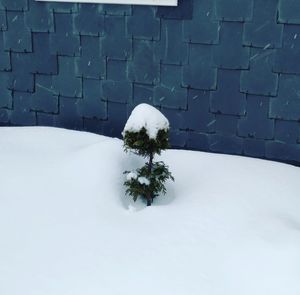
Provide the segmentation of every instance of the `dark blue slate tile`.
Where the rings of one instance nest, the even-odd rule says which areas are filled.
[[[69,56],[78,56],[79,54],[80,41],[79,36],[73,33],[73,22],[71,14],[64,14],[54,13],[55,27],[55,33],[50,33],[50,49],[52,54],[55,54]]]
[[[4,45],[3,34],[4,33],[0,32],[0,71],[7,71],[11,70],[10,53],[6,51],[5,50]]]
[[[209,0],[199,0],[194,2],[193,19],[184,21],[184,40],[188,42],[194,43],[209,44],[217,44],[219,39],[219,22],[214,20],[215,12],[215,6],[213,1]]]
[[[0,109],[0,125],[4,125],[4,126],[8,124],[9,123],[11,111],[6,109]]]
[[[128,66],[127,61],[122,60],[118,60],[108,59],[107,62],[107,80],[122,81],[127,80],[128,70]]]
[[[157,105],[170,121],[171,125],[170,139],[173,147],[207,150],[212,146],[211,151],[232,153],[265,158],[265,145],[268,144],[268,158],[290,162],[299,160],[300,126],[299,81],[300,65],[300,34],[297,11],[298,2],[273,0],[231,0],[225,1],[196,0],[180,1],[177,8],[163,7],[159,8],[123,5],[56,3],[42,3],[31,0],[1,0],[0,5],[0,125],[38,125],[57,126],[90,131],[119,137],[130,111],[140,102]],[[244,70],[240,80],[232,77],[238,68]],[[247,50],[244,46],[251,47],[251,58],[242,56]],[[66,62],[60,55],[76,56]],[[244,93],[255,93],[257,97],[249,95],[247,105]],[[279,2],[279,24],[277,20],[277,2]],[[221,99],[211,100],[219,92]],[[53,20],[56,15],[55,32]],[[223,67],[231,71],[223,72]],[[102,86],[107,95],[103,95]]]
[[[298,144],[287,144],[279,142],[275,142],[271,141],[272,142],[266,142],[266,157],[270,159],[274,159],[281,160],[287,162],[299,162],[300,160],[300,145]]]
[[[132,11],[132,15],[126,18],[127,22],[127,31],[130,39],[132,37],[134,38],[154,40],[159,40],[160,36],[160,20],[155,17],[155,8],[151,6],[133,6]]]
[[[82,117],[89,118],[106,119],[107,117],[107,103],[101,99],[103,98],[101,86],[101,81],[99,80],[83,79],[83,99],[78,100],[78,112]]]
[[[103,50],[103,55],[113,59],[127,59],[131,57],[132,53],[132,40],[129,38],[127,38],[125,33],[126,31],[125,22],[125,18],[120,16],[106,16],[104,22],[105,34],[103,38],[101,38],[101,42]]]
[[[226,0],[228,1],[220,0],[216,0],[216,15],[217,19],[221,20],[232,21],[251,21],[253,13],[253,0]]]
[[[300,33],[299,26],[297,25],[284,25],[283,45],[283,47],[286,49],[290,48],[292,49],[294,48],[299,49],[300,47]]]
[[[158,80],[160,67],[159,68],[159,63],[155,60],[154,51],[154,42],[150,41],[142,40],[134,40],[133,45],[133,49],[134,55],[132,61],[129,62],[129,78],[134,82],[149,84],[157,84]]]
[[[300,60],[300,26],[296,25],[284,25],[283,44],[283,49],[277,49],[273,68],[275,72],[282,73],[291,73],[300,74],[300,64],[294,61]]]
[[[46,3],[42,2],[34,1],[30,1],[30,9],[25,14],[25,23],[28,28],[33,32],[54,32],[54,23],[53,14],[52,12],[48,10],[48,7]]]
[[[247,69],[249,66],[249,61],[250,49],[242,46],[243,28],[243,24],[235,22],[221,22],[220,39],[220,44],[214,47],[214,61],[218,68],[229,69]]]
[[[14,102],[14,110],[11,115],[10,120],[11,123],[15,125],[36,125],[36,114],[31,109],[31,105],[32,95],[28,93],[20,92],[14,92],[13,96]]]
[[[266,141],[257,139],[248,138],[244,140],[243,147],[243,153],[248,156],[255,157],[265,157],[265,145]]]
[[[194,3],[198,1],[198,0],[195,1],[191,0],[178,0],[178,6],[174,7],[165,7],[161,6],[157,8],[157,17],[159,17],[165,19],[180,19],[178,20],[187,19],[191,19],[193,15],[193,10],[195,10],[195,8],[193,8]]]
[[[32,66],[31,72],[35,73],[46,74],[57,74],[58,70],[58,63],[57,56],[52,54],[51,55],[50,49],[49,34],[41,33],[33,33],[33,51],[34,53],[31,58],[31,68]]]
[[[187,109],[187,89],[182,87],[181,83],[182,79],[182,70],[180,66],[172,65],[161,65],[161,78],[160,85],[154,86],[154,104],[158,106],[163,106],[168,108],[183,109]]]
[[[53,77],[53,82],[54,90],[57,95],[68,97],[81,97],[82,95],[82,83],[80,78],[75,77],[75,59],[72,57],[60,57],[62,56],[58,57],[59,65],[59,71],[58,75],[54,76]]]
[[[26,0],[1,0],[0,9],[1,7],[1,6],[7,10],[14,11],[21,11],[28,10],[28,1]]]
[[[7,25],[6,16],[6,12],[4,11],[0,11],[0,31],[7,30]]]
[[[300,24],[300,2],[297,0],[279,0],[279,7],[278,9],[279,13],[279,17],[278,19],[280,23],[287,23],[296,24]]]
[[[106,80],[102,82],[102,86],[103,98],[106,101],[117,102],[121,102],[125,103],[131,99],[132,97],[132,83],[127,81],[118,81]]]
[[[209,150],[216,152],[226,153],[233,154],[240,154],[242,153],[243,145],[243,139],[240,138],[234,135],[230,136],[224,135],[214,134],[216,135],[210,135],[209,138]]]
[[[58,111],[58,98],[55,94],[52,78],[52,76],[40,75],[36,75],[35,82],[35,91],[32,95],[32,110],[45,112],[50,113],[57,113]]]
[[[271,98],[270,111],[270,117],[274,118],[286,120],[300,120],[300,76],[296,75],[281,75],[279,81],[279,89],[277,98]]]
[[[141,103],[147,103],[151,105],[152,105],[153,101],[153,95],[154,97],[153,90],[153,86],[146,85],[135,83],[133,85],[133,99],[132,103],[134,107],[135,106]]]
[[[107,15],[118,16],[123,16],[130,15],[132,14],[131,7],[130,5],[122,5],[110,4],[106,4],[108,5],[103,5],[101,10],[102,12],[103,13]]]
[[[215,129],[216,133],[226,135],[236,135],[237,133],[237,128],[239,117],[230,115],[217,114],[215,118]]]
[[[79,8],[78,13],[72,15],[74,20],[74,33],[84,35],[94,36],[98,36],[103,35],[104,27],[104,16],[100,14],[99,10],[98,12],[97,4],[88,4],[90,5],[83,4],[79,4]]]
[[[176,130],[171,130],[169,133],[169,141],[172,149],[173,148],[182,148],[186,147],[186,145],[188,138],[188,132],[184,131]]]
[[[212,47],[207,45],[190,44],[189,60],[189,64],[183,67],[183,82],[186,86],[197,89],[208,90],[216,89],[217,75],[217,70],[212,65]]]
[[[17,90],[15,91],[33,92],[34,90],[34,75],[31,73],[33,72],[32,55],[27,53],[12,53],[11,55],[11,59],[12,71],[10,75],[10,89]]]
[[[45,113],[41,113],[37,112],[36,118],[38,127],[39,126],[55,126],[55,119],[56,115]]]
[[[203,133],[190,132],[188,133],[187,148],[188,148],[196,150],[207,151],[209,150],[209,139],[208,135]]]
[[[274,55],[275,51],[272,49],[251,49],[250,66],[250,71],[242,71],[240,84],[241,84],[240,91],[246,93],[258,95],[275,96],[277,95],[278,81],[278,75],[272,72],[272,68],[274,61]]]
[[[293,50],[285,49],[283,50],[279,50],[276,55],[276,60],[274,66],[274,72],[278,73],[295,74],[300,74],[300,64],[294,61],[296,60],[300,60],[300,50]]]
[[[248,95],[247,100],[247,113],[246,117],[239,120],[238,129],[238,135],[244,137],[249,137],[259,139],[272,139],[274,135],[274,120],[268,118],[269,110],[269,98],[264,97],[254,96]]]
[[[283,27],[282,25],[270,24],[266,20],[267,24],[263,23],[249,23],[245,24],[244,43],[243,41],[243,45],[263,48],[277,48],[281,47],[282,43]]]
[[[127,105],[122,103],[118,103],[110,102],[108,104],[108,121],[103,122],[103,132],[109,136],[114,137],[120,138],[122,137],[121,133],[123,130],[128,117],[127,110]]]
[[[187,129],[186,124],[186,119],[183,111],[171,109],[161,108],[161,110],[160,110],[168,119],[172,130],[180,130]]]
[[[183,26],[182,22],[175,20],[163,20],[161,26],[161,41],[157,43],[156,49],[157,59],[161,60],[162,63],[167,64],[173,64],[177,65],[186,64],[188,59],[188,44],[182,41],[183,30]]]
[[[98,134],[103,134],[103,120],[96,119],[92,118],[93,119],[87,118],[83,118],[83,130],[90,132],[92,132]]]
[[[185,121],[185,127],[191,130],[201,132],[214,132],[215,128],[215,115],[209,112],[209,101],[210,93],[207,91],[197,90],[193,89],[189,89],[188,94],[188,111],[183,113]]]
[[[54,125],[58,127],[61,127],[71,129],[79,130],[83,129],[83,120],[81,116],[80,118],[77,108],[78,101],[81,99],[68,98],[64,97],[59,97],[59,99],[60,111],[58,115],[53,118],[55,118]]]
[[[10,80],[9,73],[5,72],[0,72],[0,108],[4,107],[8,107],[8,108],[12,107],[12,91],[8,89],[9,87],[9,82]]]
[[[47,5],[49,10],[53,10],[53,12],[58,13],[68,13],[70,14],[78,11],[78,4],[69,3],[55,2],[48,2]]]
[[[133,110],[136,105],[134,105],[133,100],[133,98],[131,101],[127,102],[127,108],[126,106],[127,114],[131,114]]]
[[[275,127],[275,140],[290,144],[295,144],[298,142],[299,130],[299,123],[295,121],[288,121],[276,120]]]
[[[244,23],[244,40],[243,44],[249,46],[259,47],[264,48],[278,48],[282,46],[283,25],[277,24],[277,12],[278,0],[254,0],[254,8],[253,23]]]
[[[224,70],[218,70],[218,86],[217,91],[211,91],[211,111],[215,113],[219,113],[231,115],[244,115],[246,111],[246,98],[245,94],[239,92],[239,88],[240,84],[240,71]]]
[[[16,53],[14,52],[10,54],[12,55],[11,56],[12,74],[25,73],[33,73],[35,68],[33,62],[32,64],[33,58],[33,53]]]
[[[286,120],[300,120],[300,102],[299,98],[298,100],[284,96],[284,98],[276,99],[272,99],[271,103],[270,114],[271,117]]]
[[[24,12],[7,11],[7,22],[8,30],[4,32],[4,44],[6,50],[10,50],[16,52],[32,52],[32,45],[31,34],[30,30],[26,27],[24,19]]]
[[[76,62],[76,66],[75,70],[76,76],[82,76],[88,78],[105,79],[106,69],[106,61],[105,57],[101,56],[101,52],[99,39],[96,37],[85,36],[81,36],[81,56],[75,58]]]
[[[265,26],[267,23],[264,21],[268,20],[275,23],[277,22],[278,12],[278,0],[254,0],[253,17],[252,21],[255,22],[261,22],[259,23],[265,22]]]

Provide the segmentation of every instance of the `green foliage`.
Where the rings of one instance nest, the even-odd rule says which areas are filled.
[[[169,179],[174,180],[174,178],[170,172],[167,166],[161,161],[159,162],[154,162],[150,173],[149,168],[149,163],[146,163],[142,168],[138,169],[134,172],[130,171],[125,171],[124,174],[129,175],[134,173],[135,177],[131,177],[124,182],[124,185],[127,187],[126,192],[128,195],[132,196],[134,201],[136,201],[138,197],[142,197],[147,200],[150,195],[152,200],[156,197],[161,193],[166,194],[165,182]],[[145,178],[149,181],[148,185],[140,182],[138,179]]]
[[[145,165],[135,171],[125,171],[124,173],[127,178],[124,184],[126,188],[126,194],[132,196],[135,202],[140,196],[147,201],[147,205],[151,205],[153,199],[161,194],[166,194],[165,182],[170,179],[170,180],[175,181],[167,166],[161,161],[157,162],[153,162],[155,154],[160,155],[162,151],[169,147],[168,134],[168,130],[159,130],[156,139],[150,139],[144,127],[138,132],[132,132],[126,131],[124,135],[124,150],[127,152],[131,150],[138,155],[149,159]]]
[[[168,130],[159,130],[156,139],[150,139],[147,133],[145,128],[143,128],[138,132],[132,132],[126,131],[124,137],[124,147],[125,151],[132,150],[138,155],[145,157],[149,157],[151,153],[152,154],[156,154],[160,155],[162,150],[169,148],[168,135]]]

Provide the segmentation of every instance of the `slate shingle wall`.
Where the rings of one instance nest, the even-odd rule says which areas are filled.
[[[0,0],[0,125],[49,125],[90,131],[118,137],[130,112],[135,105],[145,102],[155,105],[169,118],[172,126],[171,135],[173,146],[208,151],[244,155],[278,160],[300,164],[300,0],[181,0],[178,8],[60,3],[50,2],[36,2],[32,0]]]

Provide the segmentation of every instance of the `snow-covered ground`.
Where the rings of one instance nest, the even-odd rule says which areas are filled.
[[[122,141],[92,134],[51,128],[1,128],[0,130],[0,295],[7,295],[206,295],[300,295],[300,169],[292,166],[261,160],[197,152],[171,150],[164,153],[162,158],[169,166],[175,178],[175,183],[169,183],[167,196],[155,199],[152,208],[141,203],[133,204],[128,197],[124,197],[123,171],[143,164],[136,156],[123,154]]]

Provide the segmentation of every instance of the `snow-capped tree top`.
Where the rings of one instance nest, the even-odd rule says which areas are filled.
[[[138,132],[144,127],[150,139],[156,139],[159,130],[169,130],[169,122],[167,118],[158,110],[150,105],[143,103],[135,107],[130,116],[121,135],[125,136],[125,131],[134,132]]]

